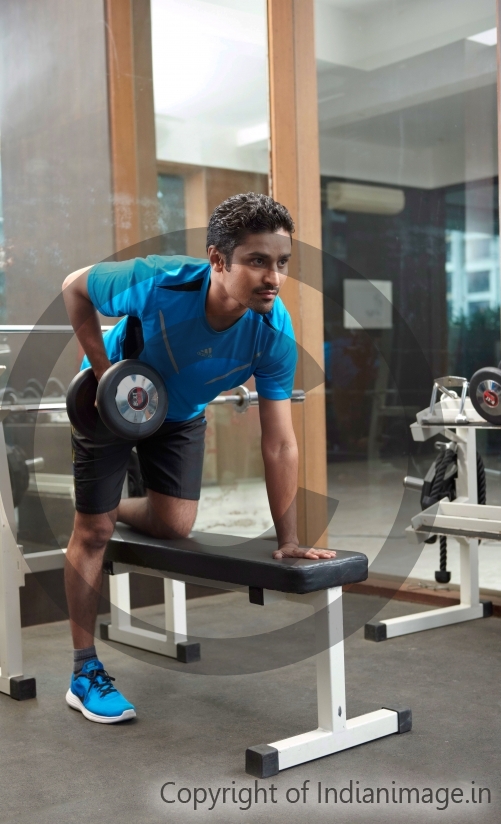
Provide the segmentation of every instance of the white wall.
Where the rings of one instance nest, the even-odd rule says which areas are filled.
[[[205,166],[256,172],[268,174],[268,140],[257,141],[247,146],[238,146],[240,129],[230,126],[221,126],[203,118],[180,119],[160,114],[155,114],[157,155],[158,159],[164,159],[172,162],[187,163]]]

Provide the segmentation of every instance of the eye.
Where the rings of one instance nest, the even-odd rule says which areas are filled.
[[[258,258],[254,258],[252,262],[257,265],[262,265],[263,263],[263,258],[257,257]]]

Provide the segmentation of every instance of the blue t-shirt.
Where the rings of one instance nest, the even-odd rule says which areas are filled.
[[[254,375],[258,394],[267,399],[278,400],[291,398],[297,356],[294,334],[289,314],[278,296],[269,314],[261,315],[250,309],[228,330],[217,332],[208,324],[205,313],[205,302],[210,281],[211,267],[207,261],[183,256],[162,256],[153,255],[123,262],[99,263],[91,269],[88,276],[88,293],[93,305],[106,317],[125,317],[104,335],[106,352],[112,363],[133,356],[155,368],[163,377],[169,396],[168,421],[188,420],[200,414],[208,403],[220,393],[240,385]],[[81,368],[89,366],[89,360],[85,358]],[[140,344],[133,355],[134,340]]]

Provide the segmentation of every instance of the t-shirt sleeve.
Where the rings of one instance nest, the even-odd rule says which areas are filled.
[[[121,317],[125,315],[140,317],[151,289],[153,288],[156,269],[155,259],[151,256],[145,259],[137,258],[128,261],[99,263],[90,270],[87,282],[87,287],[90,300],[97,310],[103,315],[109,317]]]
[[[270,330],[271,340],[254,373],[258,395],[271,400],[284,400],[291,397],[293,388],[297,359],[297,351],[293,328],[289,315],[285,310],[281,330]]]

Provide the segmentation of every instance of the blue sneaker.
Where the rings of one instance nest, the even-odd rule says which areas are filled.
[[[69,689],[66,695],[66,701],[70,707],[81,712],[88,719],[95,722],[108,724],[115,723],[134,718],[136,714],[134,706],[124,698],[121,694],[112,684],[115,679],[108,675],[99,659],[94,659],[86,662],[78,676],[72,675]]]

